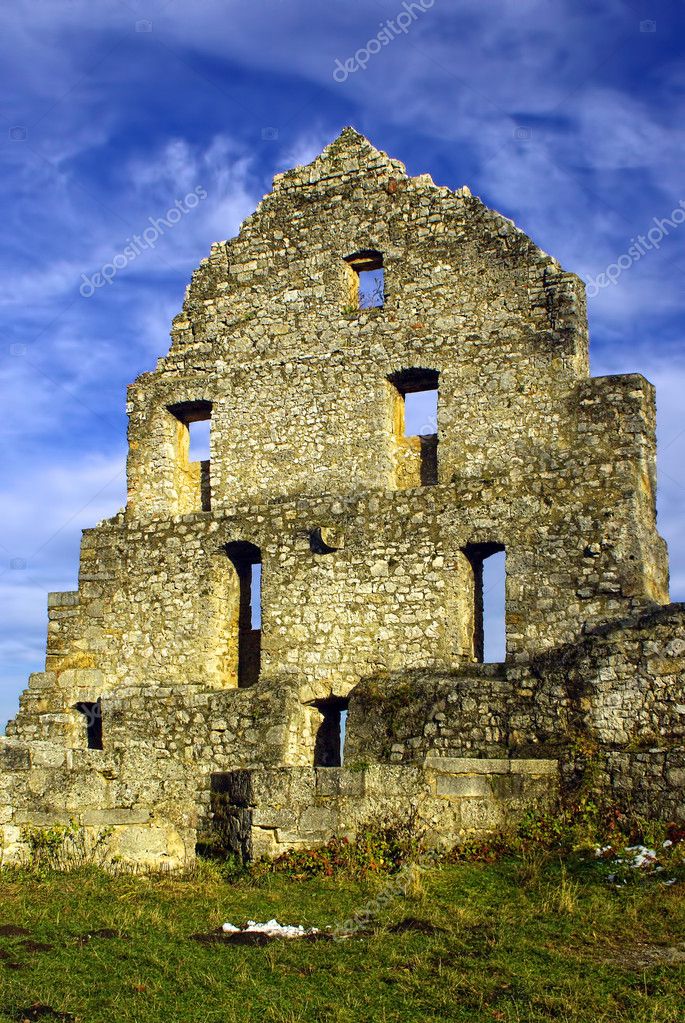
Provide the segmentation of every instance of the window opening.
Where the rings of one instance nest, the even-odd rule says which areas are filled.
[[[344,756],[344,744],[347,718],[348,700],[342,698],[332,697],[327,699],[316,701],[314,705],[322,716],[317,732],[314,753],[314,767],[342,767]]]
[[[177,457],[179,470],[184,481],[183,486],[192,496],[189,510],[195,510],[192,506],[196,500],[200,510],[207,511],[211,509],[210,466],[210,444],[212,403],[205,400],[196,400],[169,405],[168,409],[181,425],[177,441]]]
[[[261,562],[257,562],[251,565],[250,598],[250,618],[252,631],[261,629],[261,587],[262,567]]]
[[[394,429],[399,448],[398,486],[427,486],[438,484],[438,386],[439,374],[436,370],[419,368],[404,371],[391,375],[390,380],[396,392],[394,419]],[[416,467],[412,470],[412,458]]]
[[[188,424],[190,436],[189,441],[189,461],[194,462],[199,462],[208,461],[210,457],[210,434],[211,420],[209,419],[194,421]]]
[[[473,653],[476,660],[482,663],[496,663],[506,661],[506,556],[504,546],[496,543],[469,544],[464,550],[473,570]]]
[[[350,306],[358,309],[380,308],[384,306],[385,298],[385,279],[382,253],[372,250],[363,250],[345,259],[348,269],[348,279]]]
[[[228,544],[226,549],[237,575],[239,592],[237,622],[238,668],[238,687],[248,687],[258,681],[261,665],[261,641],[262,619],[261,594],[262,575],[261,554],[259,548],[248,542],[234,542]]]
[[[101,701],[99,700],[92,702],[83,701],[79,702],[75,705],[75,709],[82,714],[85,720],[87,745],[89,749],[103,750],[102,718]]]
[[[437,436],[438,394],[437,385],[423,390],[405,393],[404,398],[405,413],[404,418],[404,426],[405,436]]]

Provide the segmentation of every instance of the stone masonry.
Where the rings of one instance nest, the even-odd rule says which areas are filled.
[[[192,859],[219,795],[233,820],[234,848],[253,856],[352,832],[368,813],[420,808],[437,845],[500,826],[528,806],[541,804],[574,775],[573,747],[581,737],[598,747],[606,791],[646,812],[685,818],[685,609],[668,603],[667,553],[655,523],[655,390],[640,374],[591,378],[583,283],[463,187],[455,192],[407,171],[349,127],[310,164],[276,176],[272,190],[230,241],[216,243],[195,273],[172,328],[170,352],[130,386],[127,508],[83,534],[78,592],[50,594],[46,670],[33,675],[0,747],[0,830],[6,862],[22,856],[24,828],[76,820],[89,830],[111,825],[113,850],[127,863],[180,866]],[[483,562],[506,552],[506,662],[483,665]],[[407,396],[437,390],[437,420],[415,437],[404,427]],[[210,458],[193,462],[190,439],[200,421],[210,421]],[[343,767],[339,744],[347,710]]]

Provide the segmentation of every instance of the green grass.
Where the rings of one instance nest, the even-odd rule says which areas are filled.
[[[250,918],[325,927],[344,920],[382,890],[383,878],[358,883],[339,878],[299,881],[280,875],[228,883],[209,867],[188,878],[106,876],[93,870],[44,877],[0,870],[0,923],[25,926],[33,940],[53,947],[31,952],[22,937],[0,937],[0,1021],[21,1020],[21,1010],[40,1002],[85,1023],[166,1023],[230,1023],[234,1021],[360,1023],[467,1021],[629,1023],[681,1023],[685,1017],[685,962],[669,962],[667,949],[685,950],[685,884],[668,887],[654,879],[617,889],[607,884],[601,865],[507,859],[492,865],[459,864],[426,871],[418,891],[390,902],[367,935],[334,942],[278,942],[262,947],[203,945],[189,939],[190,934],[211,931],[227,919],[240,925]],[[388,927],[411,916],[443,928],[433,933],[392,933]],[[112,928],[129,938],[97,938],[80,945],[78,937],[97,928]]]

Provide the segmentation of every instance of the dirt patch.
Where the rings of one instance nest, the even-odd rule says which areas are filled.
[[[21,947],[29,953],[38,953],[50,951],[55,947],[50,944],[32,940],[33,939],[29,939],[21,942]]]
[[[49,1020],[53,1019],[65,1021],[74,1021],[75,1017],[70,1013],[62,1012],[42,1003],[35,1003],[26,1008],[17,1010],[9,1014],[11,1018],[19,1023],[34,1023],[34,1021],[45,1019]]]
[[[2,924],[0,927],[0,937],[21,937],[30,936],[30,931],[23,927],[13,924]]]
[[[273,936],[268,935],[261,932],[235,932],[231,933],[215,932],[210,932],[205,934],[199,933],[190,936],[191,940],[204,944],[263,946],[278,940]]]
[[[26,952],[30,955],[38,954],[52,950],[54,946],[43,942],[36,941],[31,938],[26,938],[13,948],[12,953],[0,948],[0,961],[9,969],[13,969],[17,970],[26,968],[27,964],[15,961],[15,957],[16,953]],[[13,937],[18,936],[14,930],[11,935]],[[15,930],[24,931],[20,927]]]
[[[190,935],[190,940],[209,945],[235,945],[260,947],[278,941],[287,942],[291,941],[300,942],[309,942],[323,940],[331,940],[331,936],[326,933],[305,934],[297,938],[285,938],[258,931],[244,931],[224,932],[221,928],[215,931]]]
[[[442,934],[447,933],[445,929],[428,921],[413,917],[407,917],[400,921],[387,927],[386,930],[390,933],[400,934],[411,932],[423,934]]]
[[[217,943],[225,945],[253,945],[258,948],[264,945],[268,945],[277,940],[272,934],[264,934],[260,931],[238,931],[237,933],[231,934],[223,934]]]

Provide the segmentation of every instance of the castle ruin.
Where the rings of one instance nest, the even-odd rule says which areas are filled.
[[[216,244],[195,273],[173,325],[171,351],[129,388],[128,502],[124,511],[83,533],[78,591],[50,594],[46,670],[32,675],[0,748],[0,838],[6,863],[22,856],[24,829],[76,821],[86,829],[112,828],[112,849],[125,863],[176,867],[190,862],[219,802],[232,849],[246,857],[268,855],[349,832],[372,813],[418,807],[438,845],[499,828],[527,807],[544,803],[572,778],[579,739],[594,744],[599,756],[599,782],[616,801],[653,815],[685,818],[685,605],[669,604],[667,552],[656,527],[654,388],[640,375],[590,377],[584,284],[463,187],[456,192],[414,176],[349,127],[310,164],[281,174],[236,238]],[[484,663],[483,565],[497,551],[506,555],[506,660]],[[436,421],[413,435],[404,418],[414,394],[437,394]],[[211,457],[193,461],[191,435],[208,421]]]

